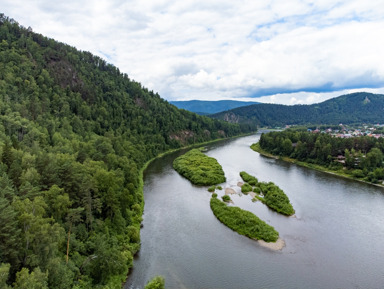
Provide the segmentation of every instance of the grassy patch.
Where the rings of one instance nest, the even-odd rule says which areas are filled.
[[[207,156],[197,149],[193,149],[174,160],[173,165],[174,169],[180,174],[190,180],[193,184],[198,185],[214,185],[225,182],[226,178],[225,177],[224,172],[221,166],[216,159]]]
[[[228,206],[223,202],[213,196],[211,199],[210,204],[212,210],[214,214],[218,219],[221,222],[228,227],[240,234],[246,236],[250,238],[259,240],[263,240],[267,242],[276,242],[280,234],[271,226],[266,223],[260,219],[255,215],[249,211],[243,210],[237,207]]]

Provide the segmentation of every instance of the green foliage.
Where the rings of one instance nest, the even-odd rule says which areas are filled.
[[[283,191],[277,186],[271,182],[267,183],[263,182],[258,182],[257,178],[243,171],[240,174],[240,175],[244,181],[248,182],[250,183],[244,183],[241,189],[243,193],[251,192],[252,191],[258,194],[263,194],[263,196],[256,196],[256,198],[266,204],[270,208],[274,210],[279,213],[286,215],[293,215],[295,212],[291,204],[289,199]],[[254,184],[254,188],[249,184]]]
[[[165,287],[165,281],[163,277],[161,276],[155,276],[153,279],[148,282],[144,288],[145,289],[164,289]]]
[[[193,184],[198,185],[213,185],[225,182],[225,177],[224,172],[221,166],[216,159],[207,156],[197,149],[193,149],[188,152],[174,160],[173,165],[174,169],[183,176],[190,180]]]
[[[252,192],[252,186],[250,184],[246,183],[245,183],[241,186],[241,189],[242,193],[247,194],[250,192]]]
[[[254,186],[258,183],[258,179],[255,177],[251,175],[250,175],[244,171],[243,171],[239,173],[241,174],[240,175],[244,182],[248,183],[249,185]]]
[[[319,165],[326,169],[338,171],[341,170],[355,178],[362,179],[372,182],[377,182],[384,179],[378,171],[374,174],[374,170],[384,168],[384,138],[377,138],[366,136],[343,138],[333,137],[327,134],[312,133],[307,131],[287,130],[279,132],[272,132],[261,135],[259,145],[262,150],[273,155],[288,157],[304,162]],[[284,146],[288,139],[292,144],[292,149],[289,153]],[[257,144],[254,144],[250,147],[257,150]]]
[[[14,284],[14,287],[20,289],[48,289],[48,278],[47,273],[43,273],[39,268],[34,269],[30,274],[28,268],[22,268],[16,275],[16,280]]]
[[[216,187],[214,184],[212,187],[211,185],[208,189],[209,192],[214,192],[216,188]]]
[[[292,206],[288,197],[280,188],[273,183],[271,182],[270,182],[266,184],[260,183],[259,187],[261,191],[261,192],[264,196],[263,201],[268,207],[274,210],[279,213],[289,216],[294,214],[296,212],[295,211]]]
[[[224,202],[228,202],[232,200],[231,199],[229,195],[224,195],[223,194],[222,199]]]
[[[223,189],[222,186],[218,186],[216,187],[218,190],[222,190]]]
[[[263,104],[263,103],[236,108],[228,111],[224,111],[211,116],[220,119],[232,119],[244,124],[255,125],[263,127],[283,127],[287,125],[322,124],[332,125],[358,123],[382,123],[384,106],[384,99],[382,94],[375,94],[363,92],[359,92],[337,97],[320,103],[309,105],[292,105],[270,104]],[[287,141],[285,148],[288,149],[284,152],[289,154],[289,144]]]
[[[9,270],[11,266],[8,264],[0,263],[0,288],[5,289],[6,289],[10,288],[7,283],[7,281],[9,277]]]
[[[267,242],[274,242],[278,240],[279,235],[277,231],[271,226],[267,224],[256,216],[250,212],[241,209],[237,207],[227,206],[225,203],[214,197],[212,197],[210,203],[211,208],[214,214],[222,223],[238,233],[246,236],[253,239],[263,240]]]
[[[188,145],[241,134],[249,131],[249,127],[230,124],[178,109],[124,74],[117,68],[99,57],[45,37],[21,26],[14,20],[0,14],[0,263],[5,264],[0,270],[9,272],[6,283],[19,288],[100,288],[120,288],[133,261],[133,256],[140,248],[140,226],[143,204],[141,169],[148,161],[162,152]]]

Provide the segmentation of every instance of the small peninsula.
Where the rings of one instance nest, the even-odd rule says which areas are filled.
[[[223,169],[216,159],[207,156],[198,149],[193,149],[188,152],[174,160],[173,165],[174,168],[178,173],[186,178],[196,185],[205,185],[209,186],[219,184],[225,182],[226,180]]]

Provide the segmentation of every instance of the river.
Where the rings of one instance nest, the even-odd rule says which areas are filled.
[[[286,217],[273,212],[260,202],[253,203],[249,195],[231,195],[235,205],[252,212],[275,228],[287,245],[279,252],[260,246],[257,242],[240,235],[221,224],[211,212],[209,201],[211,196],[206,187],[195,186],[172,169],[172,160],[183,152],[174,153],[154,161],[145,172],[144,185],[145,206],[141,234],[141,250],[134,260],[134,268],[128,277],[125,289],[143,288],[148,280],[157,275],[165,276],[166,288],[264,288],[378,288],[384,288],[384,189],[312,170],[278,160],[267,158],[251,150],[250,145],[259,140],[259,134],[209,145],[206,154],[217,159],[224,169],[227,180],[221,187],[230,187],[240,192],[236,182],[242,181],[238,172],[245,171],[257,177],[260,181],[273,182],[286,192],[296,211],[295,217]],[[218,192],[219,196],[225,194],[223,190]]]

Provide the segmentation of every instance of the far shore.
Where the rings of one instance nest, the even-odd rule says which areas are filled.
[[[319,165],[317,165],[311,164],[287,157],[282,157],[274,155],[263,150],[257,142],[257,145],[253,145],[252,144],[251,149],[266,157],[282,160],[291,163],[310,169],[313,169],[319,171],[336,176],[356,181],[383,188],[384,188],[384,184],[377,184],[366,181],[360,179],[354,178],[352,176],[334,171],[331,171],[326,168]]]

